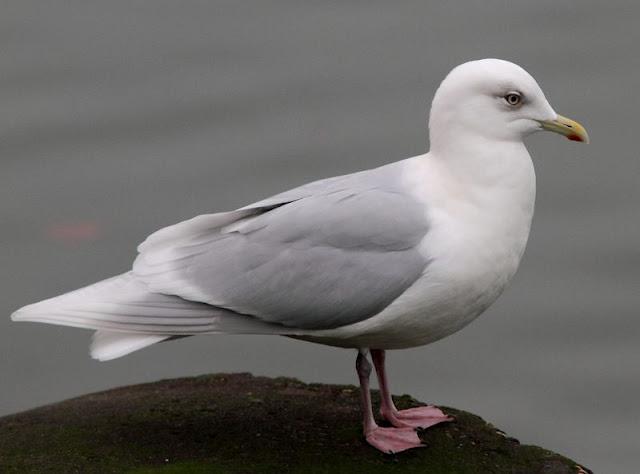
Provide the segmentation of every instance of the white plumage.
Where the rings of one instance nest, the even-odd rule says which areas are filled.
[[[446,77],[435,96],[430,117],[431,152],[360,173],[317,181],[234,211],[200,216],[155,232],[141,246],[132,271],[73,292],[19,309],[12,317],[17,321],[36,321],[98,330],[91,354],[105,361],[172,337],[212,333],[245,333],[286,335],[344,347],[390,349],[426,344],[455,332],[475,318],[498,297],[516,271],[526,244],[535,201],[535,173],[522,138],[544,127],[574,138],[588,138],[578,124],[568,125],[552,109],[534,79],[519,66],[500,60],[481,60],[460,65]],[[511,105],[514,93],[522,100]]]

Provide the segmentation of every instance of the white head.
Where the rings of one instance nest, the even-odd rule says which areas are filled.
[[[484,59],[465,63],[453,69],[442,82],[435,95],[431,109],[429,125],[432,150],[444,147],[461,136],[494,141],[522,141],[525,136],[542,129],[550,130],[564,135],[573,140],[588,142],[588,137],[584,128],[577,123],[558,115],[549,104],[544,94],[533,77],[519,66],[507,61],[495,59]]]

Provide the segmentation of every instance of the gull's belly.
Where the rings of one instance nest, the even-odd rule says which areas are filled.
[[[519,241],[507,246],[493,245],[489,242],[448,242],[446,251],[442,252],[437,260],[432,261],[421,278],[381,313],[364,321],[317,335],[316,342],[345,347],[364,347],[386,349],[395,349],[413,347],[430,343],[445,337],[459,330],[471,322],[493,303],[505,288],[517,270],[526,241],[525,235]]]
[[[448,249],[429,265],[422,277],[380,315],[380,326],[376,328],[377,337],[389,349],[421,345],[430,343],[456,332],[471,322],[492,304],[504,290],[517,270],[526,241],[526,237],[519,242],[511,242],[506,246],[497,245],[487,241],[454,243],[448,245]]]

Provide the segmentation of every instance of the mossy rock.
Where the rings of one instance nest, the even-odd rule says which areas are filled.
[[[246,374],[221,374],[171,380],[114,389],[69,400],[0,419],[0,473],[100,473],[105,472],[158,473],[383,473],[552,473],[589,472],[573,461],[542,448],[522,445],[477,416],[455,409],[443,407],[444,412],[455,416],[456,422],[439,425],[419,434],[427,447],[392,455],[382,454],[366,444],[361,433],[358,388],[353,386],[306,384],[293,379],[257,377]],[[416,406],[421,403],[406,395],[394,398],[401,409]]]

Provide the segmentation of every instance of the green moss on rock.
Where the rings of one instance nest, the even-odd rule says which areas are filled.
[[[358,388],[351,386],[306,384],[293,379],[256,377],[246,374],[218,374],[125,387],[80,397],[0,419],[0,473],[78,472],[87,473],[117,472],[148,473],[349,473],[353,472],[382,473],[476,474],[481,473],[578,473],[581,467],[573,461],[540,447],[522,445],[475,415],[443,406],[443,410],[456,418],[455,422],[436,426],[420,434],[427,447],[391,456],[380,453],[366,444],[361,435]],[[413,398],[405,395],[395,399],[399,407],[406,408],[419,405]]]

